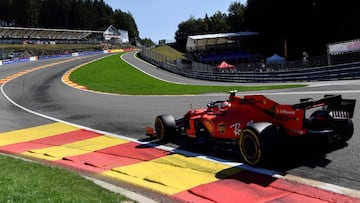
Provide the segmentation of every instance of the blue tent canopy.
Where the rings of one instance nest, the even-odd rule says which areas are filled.
[[[276,54],[273,55],[273,56],[266,58],[266,63],[280,63],[285,62],[285,58],[280,56]]]

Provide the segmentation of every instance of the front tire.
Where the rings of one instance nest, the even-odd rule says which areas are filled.
[[[245,128],[241,133],[239,141],[239,145],[241,154],[245,162],[251,165],[257,165],[260,161],[262,158],[262,152],[261,148],[258,134],[253,130],[250,128]]]
[[[260,165],[264,163],[269,156],[269,151],[274,148],[276,144],[279,144],[279,132],[276,127],[272,125],[268,125],[268,126],[261,130],[256,130],[256,128],[248,127],[244,128],[241,133],[238,143],[242,157],[247,164],[252,165]]]
[[[176,123],[175,118],[171,115],[167,114],[163,114],[156,117],[155,122],[155,128],[156,138],[157,138],[159,142],[165,142],[169,141],[171,137],[175,136],[176,132]]]

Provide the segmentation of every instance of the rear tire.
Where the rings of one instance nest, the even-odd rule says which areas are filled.
[[[156,138],[157,138],[159,142],[166,142],[170,140],[170,138],[174,137],[176,133],[176,123],[175,118],[171,115],[167,114],[163,114],[156,117],[155,122],[155,126]]]
[[[328,129],[330,130],[334,130],[334,135],[332,136],[336,136],[334,140],[333,138],[328,139],[328,143],[329,143],[333,142],[341,144],[345,143],[349,140],[350,140],[353,135],[354,129],[353,121],[350,119],[343,120],[339,119],[334,119],[330,116],[328,111],[320,110],[319,111],[315,111],[310,117],[310,122],[308,126],[309,131],[310,130],[319,131]]]
[[[344,127],[343,127],[339,130],[340,138],[340,143],[345,143],[349,140],[350,140],[353,135],[354,130],[354,126],[352,120],[350,119],[348,119],[347,122]]]

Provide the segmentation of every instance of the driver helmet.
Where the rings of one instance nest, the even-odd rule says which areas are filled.
[[[220,108],[224,109],[225,108],[229,107],[230,105],[231,104],[227,101],[223,101],[225,102],[222,102]]]

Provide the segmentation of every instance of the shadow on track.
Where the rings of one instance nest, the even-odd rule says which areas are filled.
[[[305,137],[295,137],[286,139],[283,143],[280,144],[278,148],[273,150],[268,160],[261,165],[255,167],[263,168],[273,170],[283,174],[292,169],[304,166],[311,168],[320,167],[325,167],[332,162],[327,158],[327,154],[345,147],[349,144],[345,143],[341,144],[329,143],[325,137]],[[229,161],[242,163],[243,161],[239,150],[236,145],[222,144],[197,144],[182,137],[179,137],[170,143],[166,143],[166,145],[175,148],[175,153],[178,151],[185,151],[211,157]],[[141,148],[150,148],[165,144],[158,142],[155,138],[148,137],[139,141],[144,142],[148,142],[148,144],[141,144],[136,147]],[[222,172],[218,172],[220,177]]]

